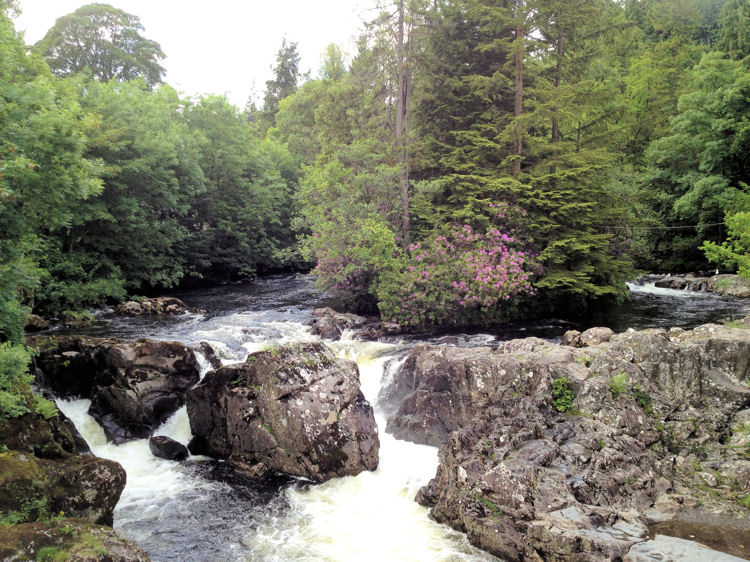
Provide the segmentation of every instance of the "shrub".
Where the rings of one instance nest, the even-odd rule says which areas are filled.
[[[621,372],[614,376],[610,378],[610,391],[613,399],[617,399],[620,395],[626,392],[629,379],[627,373]]]
[[[27,371],[27,367],[30,361],[30,355],[25,347],[5,342],[0,345],[0,419],[21,416],[29,411],[27,399],[30,390],[29,386],[32,378]]]
[[[574,405],[575,393],[571,386],[570,381],[565,377],[561,377],[554,380],[552,386],[553,405],[558,412],[569,412],[574,413],[576,410]]]
[[[522,249],[512,231],[506,232],[497,227],[497,220],[483,232],[477,232],[469,225],[455,225],[427,240],[411,244],[402,262],[403,269],[388,283],[381,284],[378,294],[381,313],[387,319],[409,327],[456,326],[498,322],[514,304],[514,296],[536,293],[530,281],[536,267],[534,258]],[[508,204],[489,204],[496,219],[504,218],[508,211]]]

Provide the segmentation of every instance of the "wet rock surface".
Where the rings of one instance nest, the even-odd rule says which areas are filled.
[[[27,414],[21,417],[3,420],[0,424],[0,441],[4,446],[0,456],[0,511],[5,520],[11,522],[28,522],[63,512],[69,516],[86,519],[94,523],[112,525],[114,509],[125,486],[126,476],[122,467],[115,462],[80,453],[88,451],[88,447],[79,436],[75,438],[65,424],[67,419],[59,413],[47,420],[38,415]]]
[[[389,415],[387,430],[404,439],[440,445],[440,464],[435,478],[418,493],[417,501],[431,508],[433,518],[466,533],[473,544],[505,560],[616,560],[640,552],[632,549],[648,539],[648,524],[675,520],[700,508],[730,519],[746,518],[750,453],[746,440],[750,425],[745,426],[750,399],[750,331],[709,324],[689,331],[679,329],[632,331],[616,335],[600,333],[580,347],[557,345],[533,338],[503,342],[497,349],[420,345],[414,347],[380,398]],[[568,340],[574,346],[584,343],[579,333]]]
[[[367,319],[357,315],[349,313],[339,313],[328,307],[324,308],[315,309],[312,314],[311,324],[311,334],[319,336],[324,339],[339,340],[344,330],[359,328],[363,326],[367,323]]]
[[[159,297],[155,298],[148,298],[136,301],[129,301],[119,304],[116,308],[116,312],[122,315],[134,317],[145,316],[168,315],[175,315],[187,312],[187,306],[180,299],[173,297]]]
[[[30,344],[42,349],[37,363],[41,373],[41,382],[60,396],[80,396],[92,399],[90,413],[102,426],[108,439],[118,444],[136,438],[146,437],[184,403],[185,392],[199,380],[200,366],[192,350],[180,343],[147,340],[143,339],[128,343],[107,339],[72,337],[53,340],[30,340]]]
[[[319,343],[278,347],[251,354],[244,363],[224,367],[208,373],[200,384],[188,392],[187,409],[194,438],[189,446],[191,452],[227,459],[238,469],[254,476],[262,476],[274,472],[303,477],[320,482],[339,476],[352,475],[377,468],[379,442],[372,408],[360,391],[358,369],[354,362],[336,358],[327,347]]]
[[[149,449],[154,456],[168,460],[182,461],[188,457],[189,453],[187,447],[176,441],[166,436],[154,436],[149,439]]]

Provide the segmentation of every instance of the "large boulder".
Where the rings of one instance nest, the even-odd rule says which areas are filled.
[[[410,352],[388,386],[381,390],[378,402],[388,416],[386,430],[398,438],[418,443],[440,446],[452,432],[462,427],[481,411],[504,401],[512,402],[520,395],[516,385],[526,389],[533,378],[546,375],[547,379],[565,376],[574,380],[585,376],[584,352],[555,345],[536,338],[504,342],[498,349],[445,346],[417,345]],[[549,387],[541,390],[549,395]],[[513,350],[516,354],[507,354],[507,350]]]
[[[58,411],[56,415],[46,419],[40,415],[28,413],[16,418],[7,418],[0,420],[0,443],[10,449],[33,454],[41,458],[66,458],[71,455],[90,453],[89,446],[72,423],[62,412]]]
[[[42,459],[22,452],[10,450],[0,454],[0,509],[6,517],[16,522],[33,521],[46,515],[63,512],[71,517],[83,518],[98,524],[112,525],[114,509],[125,485],[126,477],[124,469],[116,462],[91,456],[76,455],[60,460]]]
[[[149,558],[143,550],[134,544],[124,540],[117,536],[111,528],[92,524],[80,519],[61,518],[48,522],[35,522],[9,526],[0,526],[0,560],[67,560],[93,562],[148,562]]]
[[[360,390],[358,369],[354,362],[336,358],[327,347],[318,342],[276,348],[251,354],[244,363],[224,367],[208,373],[200,384],[188,392],[187,409],[194,438],[190,445],[191,452],[230,460],[234,466],[245,469],[255,475],[276,472],[303,477],[320,482],[336,477],[355,474],[377,468],[379,443],[373,411]]]
[[[180,299],[173,297],[159,297],[155,298],[147,298],[136,301],[127,301],[120,304],[116,307],[116,312],[122,315],[135,317],[144,316],[167,315],[177,315],[187,312],[187,306]]]
[[[422,345],[414,347],[380,398],[389,416],[387,430],[404,439],[440,445],[440,463],[435,478],[418,493],[418,501],[429,508],[434,519],[467,533],[471,543],[507,560],[617,560],[648,538],[648,525],[702,505],[713,512],[748,516],[738,499],[745,498],[750,461],[743,446],[745,410],[750,406],[750,331],[707,324],[694,330],[650,330],[617,334],[584,349],[556,345],[532,338],[504,342],[496,349]]]
[[[31,340],[32,345],[36,344],[42,350],[37,362],[42,374],[42,383],[61,396],[82,396],[92,399],[90,413],[102,426],[108,438],[118,444],[131,439],[148,437],[152,431],[184,404],[185,392],[199,380],[200,366],[192,350],[178,342],[154,341],[143,339],[127,343],[106,339],[73,337],[42,341]]]

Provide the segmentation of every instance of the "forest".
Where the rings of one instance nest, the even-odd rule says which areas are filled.
[[[335,294],[347,309],[372,312],[412,330],[496,325],[522,316],[569,313],[627,298],[626,281],[645,271],[680,272],[720,269],[750,277],[750,4],[745,0],[405,0],[384,3],[350,56],[331,43],[313,77],[302,72],[296,42],[283,40],[262,100],[238,109],[221,96],[184,97],[163,81],[165,55],[156,41],[145,37],[138,17],[104,4],[89,4],[60,19],[38,44],[29,46],[13,27],[14,0],[0,0],[0,342],[0,416],[15,415],[44,402],[27,394],[29,354],[22,341],[29,312],[51,317],[170,289],[239,280],[280,271],[313,271],[321,287]]]

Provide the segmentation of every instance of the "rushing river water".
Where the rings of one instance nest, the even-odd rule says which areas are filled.
[[[277,560],[406,561],[490,560],[494,558],[470,546],[465,536],[430,520],[426,509],[412,501],[417,491],[433,477],[438,463],[437,448],[399,441],[384,433],[385,422],[376,401],[379,389],[414,341],[379,343],[345,340],[329,344],[339,356],[355,360],[359,366],[363,393],[374,407],[380,433],[380,462],[378,470],[314,485],[292,479],[260,485],[236,480],[217,461],[193,457],[183,464],[152,457],[145,439],[117,446],[107,442],[101,429],[87,413],[89,400],[58,401],[60,408],[72,419],[96,455],[121,462],[127,473],[127,484],[115,512],[115,530],[143,547],[154,561]],[[173,318],[119,318],[108,312],[99,313],[95,327],[86,333],[130,339],[141,337],[181,341],[189,346],[208,341],[225,364],[242,361],[250,353],[270,345],[316,340],[306,325],[314,308],[329,304],[327,296],[313,289],[308,278],[284,277],[178,295],[196,312]],[[616,329],[673,326],[691,327],[700,323],[750,314],[749,306],[711,295],[655,288],[649,283],[631,285],[632,301],[602,316],[599,323]],[[498,335],[461,335],[458,340],[465,345],[490,344],[497,339],[530,335],[560,336],[571,324],[553,321],[525,326],[516,326]],[[155,432],[185,443],[192,437],[184,407]]]

